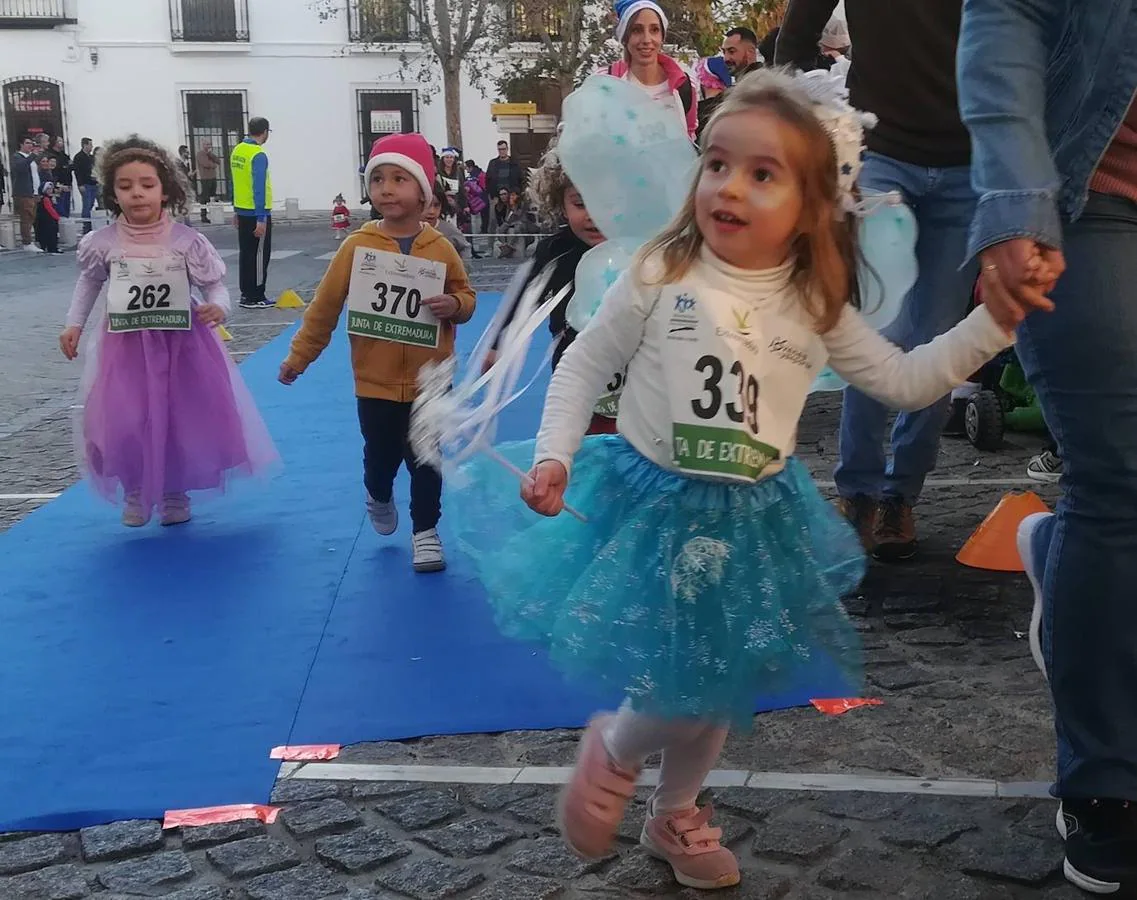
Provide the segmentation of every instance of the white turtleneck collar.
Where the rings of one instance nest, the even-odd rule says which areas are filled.
[[[762,299],[786,288],[793,274],[794,263],[792,257],[778,267],[766,269],[747,269],[735,266],[723,260],[704,244],[700,250],[696,277],[712,288],[741,293],[754,299]]]

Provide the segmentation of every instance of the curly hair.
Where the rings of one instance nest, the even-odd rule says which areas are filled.
[[[153,166],[157,172],[166,200],[167,209],[178,217],[188,214],[188,204],[191,191],[187,175],[164,147],[135,133],[126,138],[110,142],[102,151],[99,170],[99,180],[102,187],[102,205],[117,215],[123,213],[115,195],[116,173],[121,166],[134,162],[142,162]]]
[[[559,226],[565,224],[565,194],[573,186],[562,165],[555,137],[543,155],[537,168],[531,170],[528,188],[529,197],[536,208],[538,218],[544,225]]]

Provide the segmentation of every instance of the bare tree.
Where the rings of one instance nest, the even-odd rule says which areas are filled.
[[[591,0],[498,0],[498,15],[494,18],[493,43],[502,50],[510,52],[509,65],[498,68],[493,80],[501,93],[509,95],[511,85],[534,85],[542,82],[554,83],[561,98],[567,97],[575,88],[605,57],[606,43],[612,32],[610,16],[605,6]]]
[[[400,75],[404,80],[431,85],[440,71],[445,106],[448,142],[454,146],[462,147],[461,104],[461,83],[464,69],[473,83],[479,83],[483,74],[476,61],[480,52],[489,49],[490,35],[487,26],[491,12],[500,0],[351,0],[346,4],[341,0],[310,0],[310,5],[322,19],[335,18],[347,8],[359,23],[359,42],[399,55],[401,64]],[[392,34],[389,24],[400,19],[410,22],[411,27],[406,35]],[[422,42],[428,53],[412,54],[408,47],[408,40]]]

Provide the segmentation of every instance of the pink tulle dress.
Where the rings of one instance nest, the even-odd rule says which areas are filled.
[[[108,500],[139,508],[145,520],[167,497],[223,489],[231,477],[265,473],[279,461],[275,447],[249,392],[215,330],[192,317],[190,330],[110,332],[105,310],[85,347],[86,359],[81,391],[82,410],[76,429],[76,446],[83,470],[97,493]],[[87,235],[77,248],[80,273],[66,325],[84,327],[115,263],[124,259],[184,260],[194,306],[212,302],[230,310],[224,263],[205,236],[164,216],[152,226],[131,226],[121,216],[115,224]]]

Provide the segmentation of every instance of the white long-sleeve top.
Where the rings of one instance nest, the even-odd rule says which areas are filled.
[[[666,340],[674,303],[659,303],[662,293],[676,286],[654,284],[659,263],[649,260],[640,271],[626,272],[608,291],[599,309],[563,357],[552,378],[536,443],[535,461],[556,460],[568,469],[588,427],[594,404],[614,372],[628,367],[627,381],[619,405],[617,429],[643,456],[665,469],[677,470],[672,457],[672,413],[664,362]],[[703,288],[747,299],[748,306],[762,313],[774,313],[800,325],[808,337],[810,362],[817,373],[827,364],[850,384],[890,406],[905,410],[922,410],[968,379],[977,369],[1014,342],[981,305],[952,330],[907,353],[880,336],[852,306],[847,306],[835,327],[820,336],[798,291],[790,285],[792,262],[774,270],[752,271],[729,266],[704,247],[699,259],[681,282],[696,294]],[[795,417],[776,428],[794,436],[781,450],[781,458],[763,470],[763,478],[779,472],[794,449],[797,425],[806,398],[804,394],[792,413],[783,409],[782,415]]]

